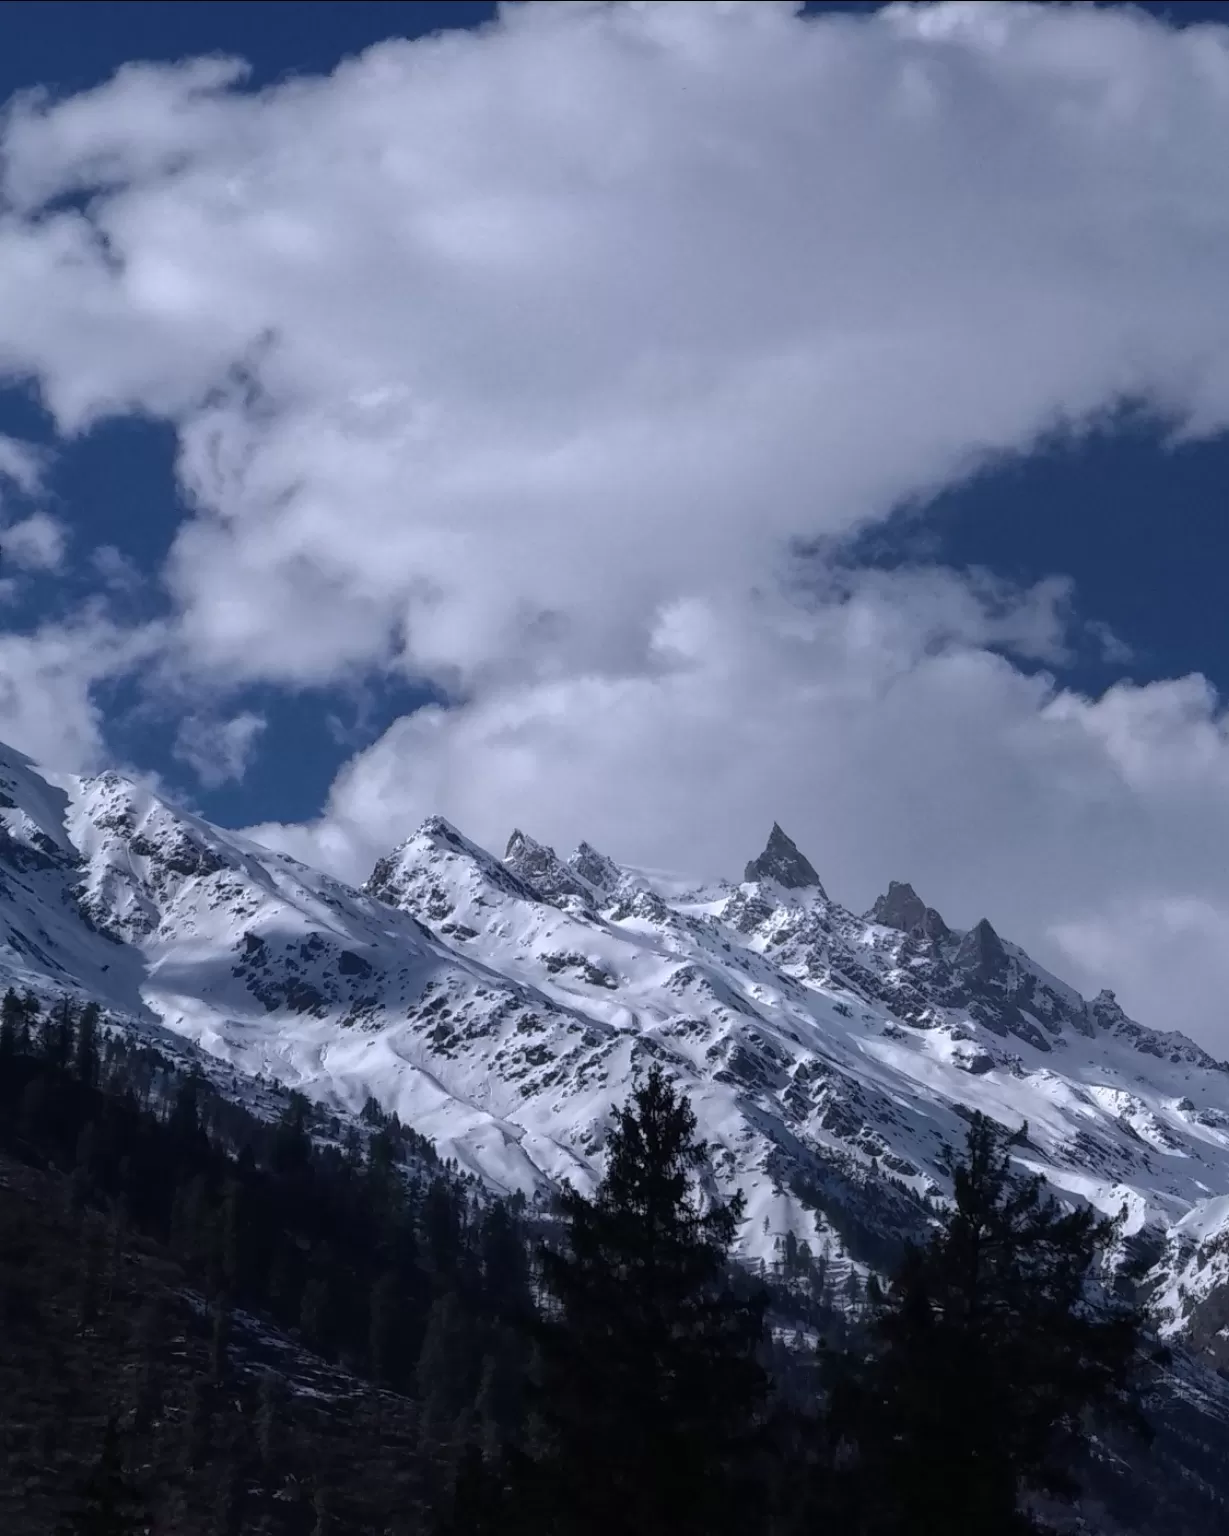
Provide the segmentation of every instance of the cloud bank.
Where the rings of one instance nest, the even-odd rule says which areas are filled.
[[[234,60],[128,67],[97,91],[16,102],[0,129],[0,371],[34,382],[66,435],[108,415],[141,411],[174,422],[189,505],[165,571],[174,618],[99,655],[80,624],[21,639],[14,700],[46,661],[64,678],[64,754],[100,750],[89,690],[98,668],[156,655],[159,673],[213,701],[249,682],[296,688],[391,672],[428,680],[451,700],[403,719],[341,772],[319,822],[260,834],[352,876],[433,809],[495,843],[516,823],[563,844],[585,835],[621,857],[736,872],[776,816],[812,856],[833,893],[859,905],[891,877],[910,878],[958,924],[982,915],[1088,986],[1111,980],[1140,1015],[1229,1046],[1222,933],[1229,920],[1229,751],[1220,703],[1198,677],[1079,698],[1047,678],[1080,627],[1061,580],[1027,593],[938,569],[836,573],[816,551],[1061,426],[1078,427],[1137,397],[1194,435],[1229,426],[1229,161],[1229,33],[1081,6],[972,4],[890,8],[870,18],[803,18],[787,3],[516,6],[483,31],[381,45],[333,72],[252,93]],[[54,733],[14,702],[0,728],[46,752]]]

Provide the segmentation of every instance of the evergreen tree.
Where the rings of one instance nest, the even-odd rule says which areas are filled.
[[[242,1503],[243,1485],[237,1466],[231,1461],[227,1461],[218,1472],[213,1514],[212,1536],[240,1536],[242,1524]]]
[[[66,1070],[74,1056],[75,1040],[76,1010],[71,1000],[65,997],[55,1008],[44,1024],[41,1041],[43,1058],[48,1067],[56,1071]]]
[[[0,1006],[0,1066],[10,1063],[18,1053],[18,1041],[24,1021],[24,1011],[20,1000],[11,986],[6,992]]]
[[[91,1328],[98,1318],[101,1298],[103,1269],[103,1247],[98,1233],[92,1226],[84,1230],[80,1263],[78,1298],[78,1322],[83,1330]]]
[[[229,1369],[229,1343],[231,1320],[231,1309],[228,1297],[223,1292],[215,1298],[212,1308],[210,1351],[210,1380],[216,1386],[225,1382]]]
[[[1018,1509],[1030,1490],[1068,1496],[1076,1490],[1073,1470],[1087,1441],[1090,1413],[1142,1428],[1134,1387],[1142,1321],[1135,1309],[1111,1305],[1096,1293],[1094,1264],[1113,1227],[1085,1207],[1066,1212],[1044,1194],[1041,1179],[1019,1180],[1011,1175],[1010,1137],[980,1115],[972,1123],[962,1161],[950,1161],[955,1203],[927,1248],[909,1247],[874,1326],[876,1347],[868,1363],[835,1369],[832,1396],[830,1490],[841,1515],[875,1536],[943,1536],[963,1530],[993,1536],[1037,1529]]]
[[[332,1536],[333,1526],[330,1501],[323,1485],[317,1482],[313,1495],[313,1512],[314,1520],[311,1531],[311,1536]]]
[[[398,1385],[400,1378],[400,1339],[398,1298],[396,1277],[386,1270],[376,1280],[371,1289],[369,1304],[368,1347],[367,1356],[370,1379],[383,1384]]]
[[[271,1368],[265,1372],[261,1382],[256,1419],[256,1432],[257,1448],[263,1470],[268,1477],[281,1461],[285,1407],[285,1387],[281,1376]]]
[[[146,1529],[144,1504],[136,1488],[124,1471],[116,1417],[111,1415],[106,1425],[101,1449],[96,1463],[75,1489],[60,1529],[63,1536],[135,1536]]]
[[[146,1304],[138,1320],[136,1330],[137,1364],[133,1394],[133,1429],[138,1434],[145,1434],[154,1423],[162,1403],[163,1374],[160,1357],[165,1333],[162,1306],[154,1299]]]
[[[18,1031],[18,1054],[29,1057],[33,1054],[33,1032],[41,1017],[41,1007],[38,997],[28,988],[23,994],[21,1000],[22,1018]]]
[[[593,1200],[567,1189],[561,1200],[568,1236],[565,1248],[542,1252],[542,1279],[554,1313],[541,1329],[542,1377],[535,1397],[548,1445],[538,1489],[544,1498],[547,1529],[562,1536],[626,1533],[712,1536],[751,1529],[755,1495],[753,1472],[765,1379],[755,1357],[762,1333],[763,1298],[738,1299],[727,1284],[727,1256],[743,1212],[741,1200],[701,1207],[692,1186],[706,1158],[691,1107],[655,1065],[628,1105],[616,1111],[605,1176]]]
[[[78,1022],[75,1049],[75,1068],[78,1079],[88,1089],[96,1088],[99,1079],[100,1063],[98,1036],[101,1013],[98,1003],[91,1001],[83,1009]]]
[[[212,1434],[212,1415],[209,1395],[204,1383],[195,1377],[189,1384],[184,1411],[182,1429],[183,1436],[182,1449],[184,1467],[189,1470],[196,1470],[204,1464],[208,1456]]]

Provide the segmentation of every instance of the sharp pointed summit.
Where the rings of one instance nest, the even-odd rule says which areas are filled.
[[[778,823],[774,823],[765,848],[757,859],[750,861],[745,867],[743,881],[754,882],[770,880],[788,890],[814,888],[826,898],[818,873]]]
[[[552,900],[565,896],[573,896],[589,901],[591,893],[565,862],[558,857],[553,848],[542,844],[525,834],[519,829],[515,829],[508,840],[503,862],[514,873],[548,898]]]
[[[877,899],[868,916],[876,923],[910,934],[915,934],[927,939],[940,940],[950,937],[950,931],[935,908],[927,907],[908,882],[893,881],[889,882],[888,892]]]
[[[616,889],[622,877],[622,871],[611,859],[592,847],[588,842],[582,841],[566,862],[580,878],[597,891],[607,893]]]

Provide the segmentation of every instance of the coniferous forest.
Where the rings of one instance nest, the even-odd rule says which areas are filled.
[[[903,1246],[890,1281],[834,1285],[823,1260],[786,1239],[777,1266],[752,1275],[730,1261],[743,1209],[699,1196],[706,1161],[688,1102],[655,1067],[615,1117],[604,1180],[591,1200],[565,1189],[552,1207],[496,1198],[439,1160],[425,1140],[369,1103],[360,1124],[343,1127],[292,1093],[273,1124],[104,1022],[95,1006],[43,1006],[9,991],[0,1011],[0,1528],[8,1532],[308,1535],[418,1532],[668,1536],[995,1536],[1056,1528],[1107,1444],[1148,1457],[1147,1380],[1161,1361],[1123,1280],[1107,1284],[1099,1260],[1112,1231],[1086,1209],[1064,1210],[1011,1172],[1010,1134],[978,1117],[951,1163],[955,1197],[925,1246]]]

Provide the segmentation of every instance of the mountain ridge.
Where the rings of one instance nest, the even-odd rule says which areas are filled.
[[[88,777],[46,773],[7,748],[0,753],[0,984],[96,997],[121,1024],[170,1033],[243,1084],[272,1079],[349,1115],[372,1097],[497,1190],[542,1191],[562,1179],[592,1188],[612,1111],[650,1061],[664,1062],[693,1098],[717,1187],[746,1195],[745,1258],[769,1258],[787,1234],[838,1265],[882,1269],[902,1237],[924,1231],[930,1202],[946,1195],[943,1153],[974,1109],[1030,1134],[1017,1159],[1061,1194],[1122,1217],[1122,1237],[1154,1253],[1148,1285],[1163,1327],[1221,1359],[1220,1318],[1229,1277],[1229,1067],[1178,1032],[1160,1032],[1129,1019],[1108,991],[1088,1001],[983,920],[956,931],[900,881],[859,916],[829,898],[811,862],[776,824],[745,880],[697,886],[619,864],[584,843],[566,859],[518,828],[499,859],[441,817],[431,817],[380,860],[362,890],[213,825],[115,772]]]

